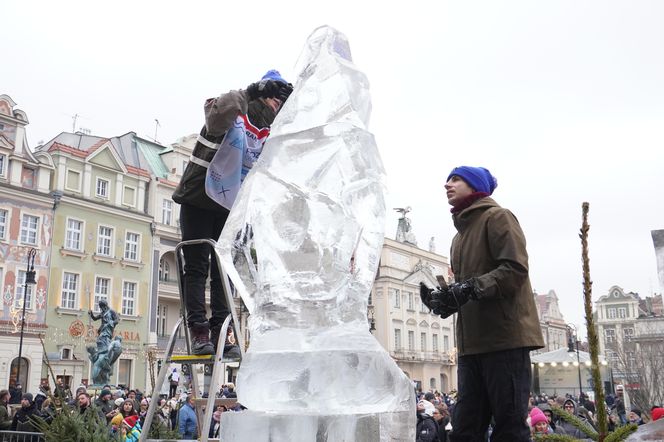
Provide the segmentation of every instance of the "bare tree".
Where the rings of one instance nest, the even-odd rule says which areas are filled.
[[[648,318],[638,320],[635,336],[626,336],[611,343],[607,343],[607,356],[611,363],[614,380],[624,383],[625,387],[629,394],[632,407],[648,412],[653,405],[662,405],[664,401],[664,333],[662,327],[664,323],[664,318],[651,318],[657,321],[652,321]]]

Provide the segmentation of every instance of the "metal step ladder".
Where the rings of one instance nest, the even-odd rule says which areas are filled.
[[[229,327],[231,323],[237,341],[240,342],[239,324],[235,309],[230,283],[216,249],[216,241],[209,239],[198,239],[179,242],[175,249],[178,286],[181,304],[180,317],[176,323],[165,350],[165,359],[159,371],[155,386],[145,419],[139,442],[146,442],[158,404],[158,390],[162,387],[170,368],[170,363],[177,363],[188,366],[196,411],[199,433],[199,440],[203,442],[215,440],[208,437],[213,413],[216,406],[221,405],[228,406],[237,402],[237,399],[216,398],[216,394],[219,389],[221,369],[222,364],[236,362],[240,363],[244,355],[244,348],[239,344],[240,358],[229,358],[224,356],[224,348]],[[183,247],[208,243],[216,255],[216,260],[222,280],[227,303],[230,313],[222,325],[215,355],[200,356],[191,354],[191,337],[186,322],[187,316],[183,283],[184,265]],[[174,347],[181,326],[184,326],[187,355],[173,355]],[[203,390],[199,389],[197,376],[192,367],[203,364],[205,373]],[[206,410],[202,414],[201,406]]]

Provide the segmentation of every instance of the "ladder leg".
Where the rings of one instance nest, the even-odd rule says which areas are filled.
[[[145,442],[147,439],[156,409],[158,405],[159,390],[163,385],[166,378],[166,374],[169,370],[169,365],[167,362],[172,354],[177,337],[177,333],[182,323],[182,317],[176,323],[171,336],[168,342],[166,349],[164,361],[158,375],[155,386],[155,390],[152,391],[152,399],[150,402],[144,423],[144,427],[141,432],[139,442]]]

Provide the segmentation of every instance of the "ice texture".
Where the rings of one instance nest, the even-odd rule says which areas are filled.
[[[415,412],[414,391],[410,381],[370,333],[367,320],[367,301],[377,270],[384,237],[384,168],[373,136],[368,130],[371,107],[368,78],[352,63],[348,41],[344,35],[326,25],[312,32],[297,65],[298,76],[294,91],[278,115],[261,156],[245,180],[218,242],[218,251],[229,276],[249,310],[250,345],[238,372],[238,401],[249,409],[239,414],[224,413],[221,440],[244,440],[242,434],[254,441],[411,441],[415,439]],[[266,435],[257,437],[256,427]]]

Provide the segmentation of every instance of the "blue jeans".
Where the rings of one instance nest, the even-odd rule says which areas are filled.
[[[524,348],[508,350],[462,356],[458,359],[458,399],[453,411],[452,425],[454,429],[449,434],[449,442],[473,442],[486,441],[487,429],[492,417],[495,423],[490,441],[530,442],[530,430],[526,421],[528,413],[528,403],[532,377],[529,350]]]

